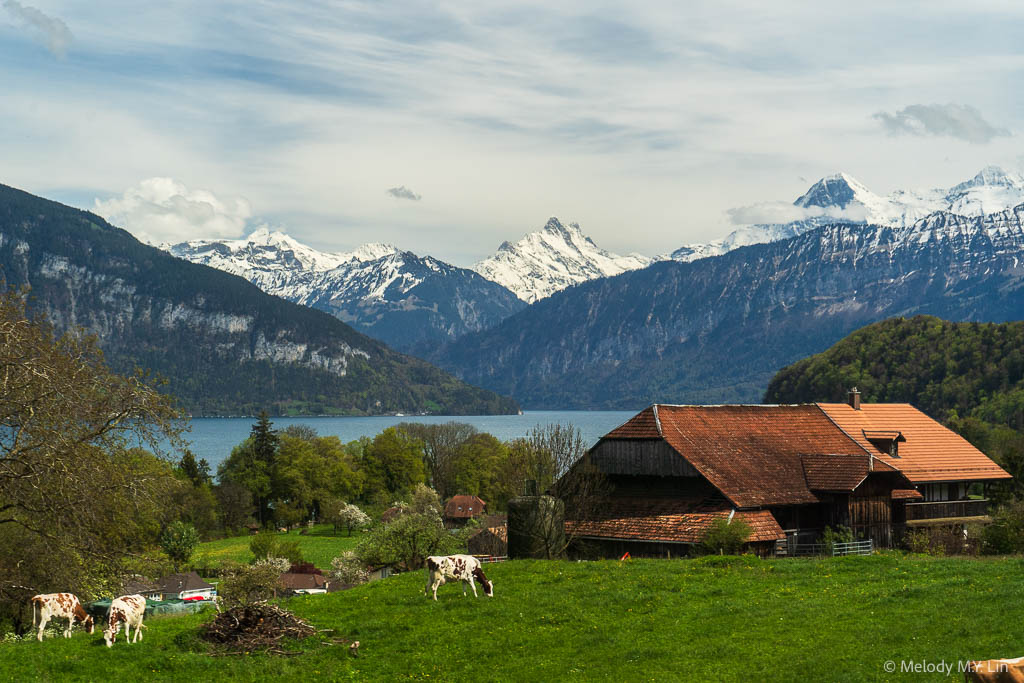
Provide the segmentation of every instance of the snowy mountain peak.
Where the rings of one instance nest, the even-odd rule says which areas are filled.
[[[1010,209],[1024,203],[1024,176],[1006,171],[995,165],[983,169],[972,178],[948,189],[914,190],[897,190],[886,196],[875,195],[860,182],[845,173],[839,173],[824,177],[793,203],[801,215],[790,222],[743,225],[724,238],[703,244],[685,245],[671,254],[670,258],[681,261],[691,261],[724,253],[738,247],[758,243],[772,242],[795,236],[819,226],[832,223],[864,223],[897,228],[908,228],[924,218],[938,212],[970,218],[984,216]]]
[[[844,209],[852,202],[859,201],[866,204],[865,200],[871,201],[875,196],[865,186],[854,178],[844,173],[840,172],[822,178],[818,181],[804,194],[793,202],[795,206],[807,208],[812,207],[819,207],[823,208],[836,207]]]
[[[523,300],[531,303],[572,285],[599,277],[604,277],[647,266],[653,260],[638,254],[620,256],[599,248],[582,230],[578,223],[565,224],[552,216],[541,230],[528,234],[515,243],[504,242],[493,255],[471,267],[482,276],[506,287]]]

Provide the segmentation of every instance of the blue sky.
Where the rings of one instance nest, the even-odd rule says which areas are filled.
[[[345,250],[367,241],[385,241],[464,266],[545,223],[549,215],[580,223],[599,245],[618,252],[660,253],[730,232],[729,209],[795,197],[820,176],[843,169],[880,194],[901,187],[951,186],[991,163],[1018,170],[1024,160],[1024,47],[1024,4],[1008,2],[655,2],[637,3],[567,2],[301,2],[61,2],[54,0],[0,0],[0,182],[111,215],[121,225],[152,240],[239,235],[265,223],[321,249]]]

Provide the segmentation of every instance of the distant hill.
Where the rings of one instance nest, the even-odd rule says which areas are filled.
[[[974,415],[1019,429],[1024,427],[1024,322],[994,323],[956,323],[929,316],[894,318],[866,326],[847,336],[825,351],[796,362],[777,373],[766,390],[764,401],[770,403],[793,403],[814,401],[845,402],[848,389],[856,386],[866,402],[909,402],[936,418],[945,420],[953,410],[960,416]]]
[[[60,331],[79,327],[97,335],[111,367],[126,373],[137,367],[150,369],[167,379],[166,390],[180,398],[185,409],[194,414],[250,414],[264,408],[277,414],[363,414],[402,413],[479,414],[515,412],[518,408],[512,400],[466,384],[423,361],[394,352],[384,344],[363,335],[328,314],[267,295],[242,278],[201,265],[189,263],[141,242],[95,215],[0,185],[0,280],[6,286],[31,286],[30,306],[45,313]]]
[[[847,389],[856,386],[866,402],[909,402],[946,424],[996,460],[1016,477],[1008,492],[1024,493],[1024,322],[992,323],[953,323],[926,315],[908,319],[895,318],[863,327],[821,353],[799,361],[779,371],[769,384],[763,400],[769,403],[795,403],[815,401],[845,401]]]

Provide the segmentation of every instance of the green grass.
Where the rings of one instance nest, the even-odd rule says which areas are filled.
[[[276,534],[289,541],[298,540],[305,560],[322,569],[329,569],[333,558],[354,547],[361,535],[355,530],[350,538],[343,530],[340,535],[334,535],[332,525],[319,525],[314,527],[308,535],[300,535],[297,529],[285,534]],[[218,566],[230,562],[246,563],[253,559],[249,547],[252,538],[251,534],[201,543],[193,556],[193,561],[203,565],[203,556],[207,555],[211,566]]]
[[[459,586],[441,586],[437,604],[423,597],[424,571],[401,575],[337,594],[292,598],[286,605],[318,627],[361,641],[361,657],[353,660],[343,648],[304,640],[301,656],[208,657],[193,634],[204,615],[150,620],[144,642],[107,651],[100,636],[77,632],[73,639],[0,645],[0,678],[74,679],[247,680],[404,680],[555,681],[568,680],[829,681],[942,680],[942,676],[884,672],[885,661],[952,661],[955,681],[964,679],[954,668],[959,660],[1023,655],[1019,635],[1024,609],[1024,559],[955,559],[884,555],[865,558],[760,561],[752,557],[590,563],[518,561],[486,567],[495,584],[495,598],[463,598]]]

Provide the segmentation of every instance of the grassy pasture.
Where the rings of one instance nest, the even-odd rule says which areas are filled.
[[[209,657],[193,633],[205,615],[152,619],[142,644],[105,649],[98,633],[90,637],[77,630],[74,638],[0,645],[0,679],[110,679],[205,680],[407,680],[556,681],[567,680],[830,681],[945,680],[943,675],[900,672],[900,661],[951,662],[955,670],[949,680],[963,680],[957,660],[1024,655],[1019,625],[1024,617],[1024,560],[910,557],[892,554],[872,557],[761,561],[751,557],[587,563],[520,561],[486,566],[495,584],[495,598],[464,599],[458,586],[441,586],[437,604],[423,597],[424,571],[402,575],[336,594],[291,598],[286,605],[318,627],[361,641],[361,657],[350,658],[344,647],[322,645],[314,639],[292,646],[304,653],[294,657]],[[894,674],[885,671],[887,660],[897,663]]]
[[[306,561],[322,569],[329,569],[331,560],[346,550],[352,549],[360,537],[359,530],[354,530],[350,538],[344,531],[335,536],[331,525],[316,525],[308,535],[300,535],[297,529],[285,534],[264,531],[260,533],[273,533],[288,541],[298,541]],[[250,534],[201,543],[193,556],[193,561],[201,564],[204,556],[208,557],[211,566],[217,566],[230,562],[246,563],[252,559],[252,554],[248,548],[253,537]]]

